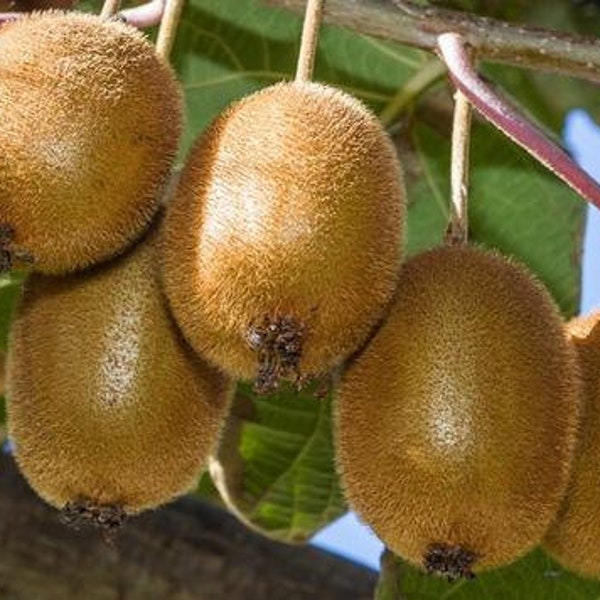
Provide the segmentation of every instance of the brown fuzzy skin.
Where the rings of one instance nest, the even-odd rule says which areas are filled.
[[[383,313],[393,293],[401,261],[405,210],[405,198],[400,167],[393,147],[380,123],[359,101],[337,89],[314,83],[279,83],[241,100],[222,113],[193,147],[167,215],[163,266],[165,286],[174,314],[190,343],[205,357],[237,378],[254,379],[257,375],[257,353],[250,347],[249,330],[265,323],[289,319],[301,329],[301,351],[298,372],[315,375],[328,370],[356,349]]]
[[[391,315],[365,350],[349,367],[342,380],[336,402],[337,459],[349,502],[393,552],[426,569],[434,566],[423,561],[436,548],[447,548],[463,560],[475,557],[473,572],[509,563],[539,543],[558,508],[566,488],[579,416],[579,377],[575,355],[563,333],[562,322],[549,294],[521,267],[496,254],[469,247],[442,247],[414,258],[404,266]],[[450,566],[442,573],[450,577],[461,573],[461,565]]]
[[[233,392],[231,384],[218,372],[196,357],[177,331],[162,296],[157,274],[156,234],[127,255],[96,269],[62,278],[38,275],[30,276],[12,328],[8,360],[7,407],[9,434],[16,446],[15,459],[28,481],[40,496],[58,508],[87,501],[96,510],[112,506],[131,514],[165,503],[196,485],[209,453],[216,444]]]
[[[0,112],[3,116],[0,132],[0,224],[13,230],[8,240],[0,240],[0,250],[8,245],[18,263],[21,254],[33,258],[33,268],[39,272],[58,274],[89,266],[121,252],[142,234],[156,211],[177,151],[182,125],[183,106],[179,87],[169,66],[157,56],[152,45],[134,28],[116,21],[103,21],[97,16],[52,11],[25,16],[0,28]]]
[[[577,351],[582,369],[583,382],[583,410],[581,432],[569,486],[565,499],[554,523],[547,534],[543,545],[544,549],[566,568],[584,576],[600,578],[600,371],[600,310],[590,315],[571,320],[566,328]]]

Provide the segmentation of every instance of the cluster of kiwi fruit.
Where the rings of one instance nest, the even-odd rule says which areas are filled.
[[[337,462],[349,502],[392,551],[428,571],[456,579],[511,562],[540,542],[565,565],[583,573],[600,575],[600,554],[593,552],[600,492],[592,467],[600,448],[598,417],[600,340],[597,318],[565,326],[548,292],[524,268],[498,254],[464,244],[447,244],[402,263],[406,198],[396,151],[378,120],[360,102],[340,90],[301,79],[268,87],[229,106],[204,132],[193,147],[164,212],[160,207],[168,189],[182,126],[181,94],[171,70],[142,35],[122,22],[72,13],[48,12],[0,25],[0,110],[6,117],[0,136],[0,269],[25,267],[31,271],[12,328],[7,365],[8,426],[18,464],[34,489],[73,522],[89,521],[112,529],[127,516],[169,500],[191,488],[216,447],[237,379],[252,380],[259,393],[271,391],[286,379],[299,384],[338,369],[335,416]],[[579,430],[583,412],[587,429]]]
[[[232,381],[192,352],[174,323],[163,297],[159,275],[161,200],[168,186],[181,135],[183,118],[182,95],[173,71],[141,33],[122,22],[81,14],[50,11],[28,15],[0,26],[0,109],[5,117],[0,135],[0,267],[4,270],[26,267],[31,271],[12,325],[7,360],[6,388],[8,429],[20,468],[38,495],[63,510],[65,520],[114,528],[127,516],[165,502],[190,489],[197,482],[221,429],[233,391]]]
[[[329,371],[362,344],[384,312],[395,289],[401,259],[405,205],[400,168],[393,145],[375,116],[354,98],[336,89],[307,81],[277,84],[231,106],[211,125],[194,146],[165,212],[159,207],[168,194],[182,126],[181,92],[168,65],[138,31],[119,21],[72,13],[49,12],[29,15],[0,26],[0,110],[8,116],[0,136],[0,269],[27,268],[30,272],[12,327],[7,360],[7,417],[17,463],[34,489],[70,520],[116,526],[126,516],[166,501],[191,488],[216,444],[231,401],[234,379],[252,379],[260,391],[274,390],[286,378],[298,383]],[[34,128],[30,127],[40,113],[50,115]]]

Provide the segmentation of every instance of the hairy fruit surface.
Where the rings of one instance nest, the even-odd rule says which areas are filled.
[[[157,56],[152,45],[134,28],[116,21],[104,21],[97,16],[51,11],[29,15],[0,26],[0,112],[3,116],[0,132],[0,271],[22,265],[47,274],[64,273],[92,265],[121,252],[143,234],[157,208],[177,151],[182,124],[182,99],[170,67]]]
[[[544,548],[566,568],[584,576],[600,578],[600,548],[598,542],[600,538],[600,310],[590,315],[574,319],[568,323],[567,330],[578,355],[582,371],[583,381],[583,410],[581,424],[581,431],[569,486],[565,499],[554,523],[547,534],[544,543]]]
[[[33,275],[25,282],[24,295],[16,314],[10,338],[7,379],[7,410],[9,434],[15,446],[15,459],[33,489],[50,504],[63,509],[69,518],[114,521],[117,515],[127,515],[162,504],[185,492],[196,483],[217,440],[232,394],[231,385],[222,375],[198,358],[182,339],[171,318],[160,290],[157,271],[156,230],[151,237],[117,260],[88,271],[64,277]]]
[[[521,267],[496,254],[469,247],[447,246],[419,255],[404,266],[391,315],[361,355],[350,364],[339,389],[335,410],[338,464],[350,504],[394,552],[426,570],[451,578],[471,577],[474,572],[510,563],[540,542],[557,511],[567,485],[579,414],[579,379],[575,355],[564,334],[561,319],[548,293]]]
[[[359,101],[337,89],[314,83],[290,83],[275,84],[230,106],[213,123],[193,147],[167,214],[163,267],[166,291],[176,318],[190,343],[206,358],[237,378],[256,380],[259,390],[273,390],[281,379],[297,379],[326,372],[356,350],[382,316],[394,290],[402,256],[405,198],[400,167],[392,144],[378,120]]]

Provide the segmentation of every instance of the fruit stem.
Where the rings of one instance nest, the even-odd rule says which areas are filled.
[[[318,43],[318,36],[320,27],[322,20],[325,0],[307,0],[304,23],[303,24],[302,35],[298,60],[295,80],[299,82],[310,81],[313,75],[315,59]]]
[[[166,4],[159,29],[156,45],[156,51],[159,56],[167,61],[172,49],[176,35],[184,4],[184,0],[166,0]]]
[[[119,17],[132,26],[141,29],[152,27],[160,23],[165,7],[165,0],[151,0],[150,2],[128,9],[124,10],[119,13]]]
[[[100,14],[100,18],[105,20],[110,19],[118,12],[121,4],[121,0],[105,0],[102,7]]]
[[[515,142],[521,146],[586,199],[600,209],[600,185],[577,165],[564,150],[559,147],[481,79],[474,67],[473,61],[466,47],[466,41],[460,34],[446,33],[438,36],[438,49],[449,70],[451,78],[456,86],[482,115]]]
[[[458,89],[454,97],[455,102],[453,119],[451,161],[451,219],[447,239],[452,243],[466,243],[468,236],[468,196],[469,174],[469,152],[471,125],[471,106],[465,95]]]
[[[462,34],[476,50],[478,57],[483,60],[508,64],[518,67],[561,74],[596,82],[600,82],[600,42],[596,36],[577,35],[566,32],[527,26],[521,23],[511,23],[462,11],[445,9],[428,3],[405,0],[328,0],[327,17],[329,21],[363,34],[386,39],[425,50],[435,50],[438,36],[450,31]],[[262,0],[263,4],[300,11],[304,9],[305,0]]]

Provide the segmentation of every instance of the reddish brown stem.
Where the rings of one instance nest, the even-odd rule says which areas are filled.
[[[0,13],[0,28],[4,23],[16,20],[21,17],[24,13],[11,12],[7,12],[5,13]]]
[[[592,204],[600,209],[600,185],[576,164],[569,155],[552,141],[482,80],[476,70],[472,59],[467,49],[465,40],[460,34],[446,33],[438,37],[438,50],[449,70],[451,78],[456,86],[482,115],[514,141],[521,146]]]
[[[136,7],[124,10],[119,13],[119,16],[129,24],[140,29],[144,29],[158,25],[161,21],[164,12],[166,0],[151,0],[151,1]]]

